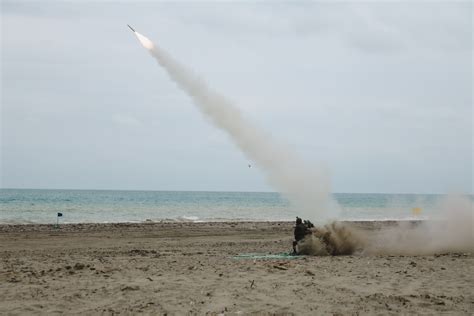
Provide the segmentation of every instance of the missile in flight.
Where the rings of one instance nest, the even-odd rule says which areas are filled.
[[[147,50],[152,51],[155,47],[152,41],[151,41],[146,37],[139,33],[133,28],[129,25],[127,23],[127,26],[131,29],[134,34],[138,39],[142,45],[142,46],[146,48]]]

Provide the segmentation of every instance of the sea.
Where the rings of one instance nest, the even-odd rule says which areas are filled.
[[[197,222],[220,221],[293,221],[298,213],[282,195],[272,192],[212,192],[190,191],[128,191],[106,190],[57,190],[23,189],[0,189],[0,224],[24,224],[39,223],[43,224],[54,223],[105,223],[166,221],[186,221]],[[423,219],[436,214],[439,204],[445,195],[401,194],[336,193],[332,195],[337,202],[339,211],[338,220],[374,221],[387,220],[410,220]]]

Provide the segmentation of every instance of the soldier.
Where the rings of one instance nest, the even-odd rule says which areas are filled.
[[[308,226],[304,224],[301,218],[297,217],[296,220],[296,225],[294,229],[294,235],[295,241],[293,241],[293,255],[297,255],[296,247],[297,243],[305,238],[306,234],[307,235],[313,234],[311,230]]]

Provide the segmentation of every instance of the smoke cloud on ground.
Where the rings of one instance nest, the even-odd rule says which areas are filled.
[[[396,227],[381,230],[371,241],[365,250],[369,253],[388,254],[425,255],[438,253],[453,252],[474,252],[474,238],[473,234],[474,220],[473,203],[469,198],[460,196],[449,196],[440,202],[439,208],[440,212],[440,216],[429,220],[423,221],[415,225],[401,222]]]
[[[322,227],[315,229],[312,235],[307,236],[303,241],[298,244],[298,251],[300,254],[321,256],[334,255],[349,255],[359,251],[363,251],[364,243],[363,235],[347,225],[343,223],[333,222]]]
[[[440,202],[438,207],[440,215],[435,218],[418,222],[401,221],[391,227],[384,226],[378,231],[369,233],[345,223],[332,223],[316,229],[313,235],[309,236],[298,245],[300,254],[315,255],[344,255],[358,253],[362,254],[409,255],[430,255],[439,253],[460,252],[474,252],[474,219],[473,202],[468,197],[458,196],[449,196]]]
[[[230,101],[210,88],[205,81],[181,64],[160,48],[156,46],[147,38],[139,33],[135,33],[141,43],[167,72],[171,79],[185,92],[189,95],[202,114],[206,116],[213,125],[225,131],[244,154],[263,172],[268,183],[288,198],[299,214],[315,222],[325,222],[330,219],[336,218],[338,208],[336,203],[330,196],[330,183],[327,171],[323,169],[317,170],[308,166],[288,149],[275,143],[270,136],[245,119],[239,109]]]

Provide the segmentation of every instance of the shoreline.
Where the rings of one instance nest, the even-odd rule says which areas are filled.
[[[65,232],[84,231],[95,231],[119,229],[133,229],[140,228],[145,230],[158,229],[163,227],[172,228],[210,228],[220,226],[240,227],[247,228],[254,226],[264,227],[269,226],[280,226],[283,228],[292,228],[294,225],[294,221],[201,221],[195,222],[191,221],[164,221],[127,222],[105,223],[61,223],[57,227],[55,223],[45,224],[0,224],[0,233],[11,232],[25,232],[32,231],[36,232],[49,231]],[[415,225],[428,221],[428,220],[359,220],[353,220],[349,221],[343,220],[334,222],[344,224],[360,229],[381,229],[385,227],[392,227],[401,223]]]

